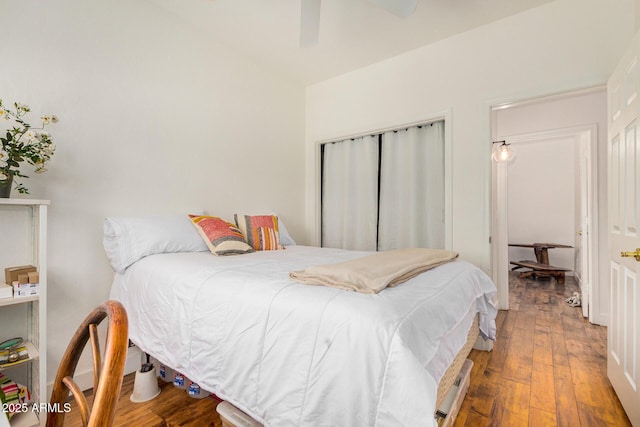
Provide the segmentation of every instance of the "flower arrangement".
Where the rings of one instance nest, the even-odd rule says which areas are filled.
[[[56,148],[48,132],[44,130],[45,126],[59,121],[55,115],[41,116],[41,127],[35,128],[25,121],[25,115],[31,111],[29,106],[17,102],[13,104],[14,109],[5,108],[0,98],[0,119],[15,122],[7,128],[5,132],[0,132],[0,187],[10,186],[14,177],[29,178],[18,170],[21,162],[25,161],[35,166],[35,173],[41,173],[47,170],[45,166],[54,153]],[[15,188],[19,193],[28,194],[28,190],[22,183],[16,183]]]

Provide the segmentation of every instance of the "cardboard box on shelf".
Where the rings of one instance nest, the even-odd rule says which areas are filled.
[[[33,284],[38,284],[39,282],[39,273],[37,272],[30,272],[26,274],[28,275],[28,283]]]
[[[9,267],[5,268],[5,283],[10,286],[14,281],[18,281],[18,275],[27,275],[27,282],[28,280],[28,272],[37,272],[37,268],[32,265],[21,266]]]
[[[16,281],[13,285],[13,294],[14,298],[22,297],[39,295],[39,284],[21,284]]]
[[[13,283],[13,287],[14,291],[19,290],[23,291],[26,290],[31,290],[36,289],[38,288],[38,284],[24,283],[20,283],[16,281],[16,282]]]

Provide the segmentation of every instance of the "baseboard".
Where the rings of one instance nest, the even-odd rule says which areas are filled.
[[[141,352],[137,347],[133,346],[128,348],[124,373],[125,375],[136,371],[141,367]],[[89,369],[84,371],[75,373],[74,380],[83,391],[93,388],[93,369]],[[53,385],[53,381],[47,384],[47,396],[51,396]]]

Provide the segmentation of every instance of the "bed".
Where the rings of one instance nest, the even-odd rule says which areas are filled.
[[[332,263],[362,257],[369,253],[292,245],[283,250],[260,251],[239,256],[218,257],[203,251],[154,253],[140,258],[115,275],[110,296],[122,302],[128,311],[130,339],[142,350],[196,382],[204,389],[229,402],[266,426],[400,426],[435,425],[434,414],[437,406],[438,386],[463,346],[468,353],[471,327],[476,324],[481,336],[494,340],[496,310],[492,302],[496,287],[481,270],[468,262],[457,260],[425,272],[394,288],[388,288],[377,294],[365,294],[321,286],[310,286],[290,281],[289,273],[312,265]]]

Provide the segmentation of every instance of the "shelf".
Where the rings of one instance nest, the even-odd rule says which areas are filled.
[[[6,370],[11,369],[15,367],[23,365],[39,358],[39,352],[37,348],[30,342],[25,342],[25,346],[30,357],[28,358],[7,366],[0,366],[0,372]]]
[[[18,297],[6,298],[0,299],[0,307],[4,306],[8,306],[12,305],[21,304],[33,301],[38,301],[39,299],[39,295],[33,295],[35,296]]]
[[[32,341],[25,343],[29,358],[1,368],[0,370],[21,380],[23,384],[29,388],[34,403],[39,405],[48,400],[47,385],[47,322],[47,294],[47,214],[50,201],[42,199],[16,198],[0,198],[0,207],[3,212],[0,224],[5,241],[16,241],[16,249],[6,244],[0,254],[5,263],[15,264],[13,250],[29,255],[30,259],[24,262],[38,267],[40,275],[39,295],[24,297],[16,297],[0,299],[0,322],[5,340],[16,335]],[[11,427],[31,427],[36,426],[45,427],[46,413],[39,414],[36,410],[18,414],[10,422]],[[0,422],[0,427],[7,427],[5,423]]]
[[[47,205],[51,204],[49,200],[39,199],[29,199],[7,198],[0,198],[0,205],[15,205],[19,206],[20,205],[24,206]]]
[[[28,427],[39,426],[40,422],[35,412],[31,410],[30,411],[19,413],[13,416],[9,424],[12,427]],[[29,406],[31,407],[31,403]]]

